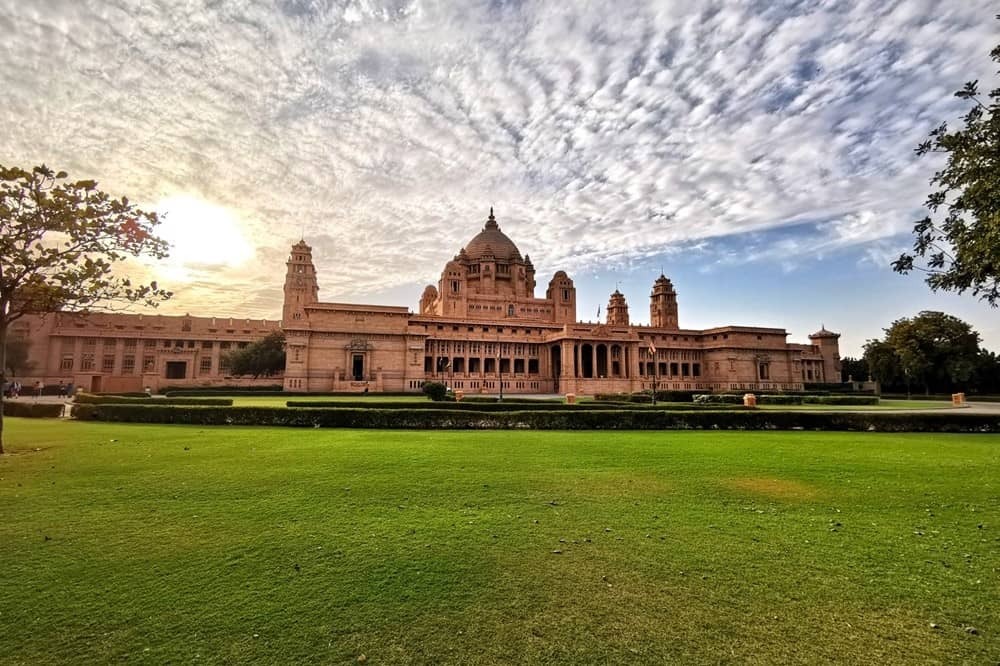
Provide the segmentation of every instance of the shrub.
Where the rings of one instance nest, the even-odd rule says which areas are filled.
[[[629,402],[631,396],[627,393],[619,393],[605,394],[599,393],[594,395],[594,401],[605,402],[623,402],[621,403]]]
[[[729,394],[697,394],[692,397],[695,404],[737,404],[742,405],[744,400],[743,395]]]
[[[78,404],[73,407],[74,416],[82,420],[209,425],[251,425],[396,429],[508,429],[587,430],[712,429],[741,430],[844,430],[898,432],[1000,432],[1000,415],[968,413],[964,411],[916,413],[726,410],[663,410],[657,409],[603,410],[515,411],[488,413],[450,409],[297,409],[242,407],[180,407],[165,405]]]
[[[238,392],[243,393],[272,392],[283,393],[283,384],[272,384],[270,385],[230,385],[208,386],[183,386],[169,385],[161,388],[160,392],[164,394],[177,393],[196,393],[200,395],[211,394],[217,395],[221,393],[228,395]]]
[[[545,404],[549,405],[558,404],[564,404],[563,398],[537,398],[539,399],[520,397],[513,397],[511,398],[505,397],[502,402],[506,404]],[[462,403],[474,403],[487,404],[500,402],[497,395],[467,395],[462,398]]]
[[[421,395],[418,391],[406,392],[370,392],[366,394],[358,391],[347,392],[343,391],[333,392],[288,392],[281,390],[249,390],[245,387],[241,389],[221,391],[215,390],[171,390],[163,393],[168,397],[202,397],[223,395],[228,396],[284,397],[329,397],[338,396],[364,398],[407,397]]]
[[[659,402],[692,402],[695,395],[699,393],[698,391],[686,390],[658,390],[656,393],[656,400]]]
[[[5,400],[3,403],[3,416],[8,417],[43,418],[57,418],[62,415],[64,407],[64,403],[37,403],[24,400]]]
[[[423,393],[427,395],[432,401],[439,402],[445,400],[448,392],[447,386],[445,384],[438,382],[426,382],[422,388]]]
[[[114,395],[98,395],[87,393],[79,393],[75,398],[75,402],[81,404],[131,404],[187,406],[232,406],[233,402],[232,398],[173,398],[125,397]]]
[[[843,405],[878,405],[880,401],[879,396],[869,395],[831,395],[827,396],[803,396],[802,400],[802,404],[820,404]]]
[[[760,405],[802,405],[805,396],[797,395],[764,394],[757,396],[757,403]],[[742,403],[742,396],[740,398]]]

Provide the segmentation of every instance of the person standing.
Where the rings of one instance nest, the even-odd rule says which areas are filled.
[[[34,393],[36,399],[42,396],[43,383],[39,380],[36,380],[34,386],[35,390]]]

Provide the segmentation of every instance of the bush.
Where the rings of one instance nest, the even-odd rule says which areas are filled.
[[[597,394],[593,397],[596,401],[607,402],[621,402],[652,403],[652,391],[645,391],[631,394],[627,393]],[[693,402],[693,396],[699,392],[687,390],[658,390],[656,393],[656,402]]]
[[[802,404],[819,404],[842,405],[878,405],[880,401],[879,396],[869,395],[832,395],[828,396],[803,396],[802,400]]]
[[[370,392],[366,394],[358,391],[344,392],[295,392],[279,390],[255,391],[244,388],[237,390],[216,391],[206,390],[171,390],[163,393],[168,397],[196,397],[217,396],[221,394],[226,396],[287,397],[333,397],[338,396],[362,398],[409,397],[420,395],[418,391],[406,392]]]
[[[141,397],[125,397],[114,395],[98,395],[87,393],[78,393],[75,398],[75,402],[79,404],[131,404],[185,406],[232,406],[233,402],[232,398],[152,398],[145,396]]]
[[[223,392],[226,396],[237,392],[257,394],[259,392],[275,392],[279,393],[283,392],[283,384],[272,384],[270,385],[250,385],[252,386],[238,385],[204,386],[179,386],[171,385],[161,388],[160,392],[164,394],[177,393],[195,393],[199,395],[213,394],[216,395]]]
[[[116,397],[137,398],[150,398],[151,396],[144,392],[113,392],[105,393],[96,393],[91,395]]]
[[[758,405],[799,405],[803,404],[804,396],[800,395],[763,394],[756,397]],[[742,403],[742,396],[740,398]]]
[[[447,396],[448,390],[445,384],[438,382],[426,382],[422,388],[422,392],[428,396],[432,401],[439,402],[444,401]]]
[[[686,390],[660,390],[656,392],[656,400],[659,402],[692,402],[695,395],[699,393],[698,391]]]
[[[62,415],[64,407],[64,403],[40,403],[30,402],[22,399],[10,401],[6,400],[3,403],[3,416],[8,417],[41,418],[57,418]]]
[[[541,404],[550,405],[565,404],[563,398],[540,398],[536,399],[532,398],[516,397],[504,397],[503,404],[528,404],[530,405]],[[463,397],[461,402],[466,403],[489,404],[500,402],[498,396],[492,395],[477,395],[469,396],[467,395]]]
[[[816,394],[820,392],[835,393],[854,393],[854,383],[848,383],[836,382],[820,383],[812,382],[814,383],[803,383],[804,392],[811,394]]]
[[[1000,415],[967,413],[960,410],[943,413],[830,412],[737,410],[662,410],[658,409],[604,410],[516,411],[488,413],[450,409],[300,409],[237,407],[183,407],[151,405],[76,404],[73,408],[73,415],[82,420],[147,423],[168,423],[206,425],[249,425],[399,429],[493,429],[600,430],[703,429],[724,430],[843,430],[897,432],[1000,432]]]
[[[695,404],[737,404],[742,405],[744,401],[743,395],[729,394],[697,394],[692,397]]]

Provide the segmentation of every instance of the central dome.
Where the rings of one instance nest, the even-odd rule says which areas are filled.
[[[515,244],[499,228],[491,208],[489,217],[482,231],[469,242],[464,249],[469,259],[473,261],[479,261],[486,256],[491,256],[498,260],[504,261],[521,260],[521,256]]]

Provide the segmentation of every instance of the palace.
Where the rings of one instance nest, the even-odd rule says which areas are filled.
[[[287,361],[282,383],[288,392],[419,392],[426,381],[439,381],[467,393],[565,393],[586,394],[638,391],[651,388],[725,391],[801,389],[805,383],[840,381],[839,335],[823,329],[809,336],[809,344],[789,344],[784,329],[736,326],[697,330],[680,328],[677,294],[670,280],[662,275],[652,284],[649,325],[631,325],[627,300],[617,289],[610,297],[605,321],[594,324],[577,321],[575,284],[561,269],[548,281],[543,298],[536,296],[536,272],[531,260],[502,232],[492,210],[483,227],[445,266],[437,285],[424,288],[417,314],[405,307],[322,302],[311,249],[303,240],[293,245],[287,262],[281,321],[231,318],[127,314],[56,314],[19,320],[11,331],[11,339],[29,338],[29,369],[14,372],[26,387],[38,380],[49,386],[62,382],[93,391],[142,391],[145,387],[274,384],[276,379],[232,378],[224,361],[227,350],[244,346],[281,327],[287,336]]]
[[[809,336],[810,344],[789,344],[784,329],[738,326],[726,326],[704,330],[682,329],[679,324],[677,294],[670,280],[662,275],[654,282],[650,299],[650,325],[631,325],[626,297],[616,290],[610,297],[605,322],[590,324],[577,321],[575,284],[565,271],[557,271],[548,283],[543,299],[536,296],[536,275],[534,265],[500,229],[492,210],[483,228],[445,266],[437,285],[427,285],[420,300],[419,314],[402,307],[320,302],[311,249],[303,240],[293,246],[287,264],[282,321],[288,349],[284,381],[285,391],[419,391],[425,381],[439,381],[467,393],[500,393],[532,393],[567,393],[586,394],[635,391],[653,388],[708,391],[801,389],[806,382],[840,381],[839,335],[823,329]]]

